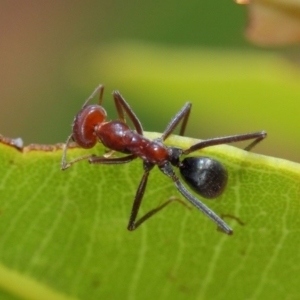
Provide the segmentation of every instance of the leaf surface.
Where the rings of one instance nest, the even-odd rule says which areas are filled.
[[[229,173],[229,181],[225,193],[216,200],[202,200],[219,215],[225,215],[225,220],[234,230],[234,236],[228,236],[218,231],[215,224],[195,208],[189,209],[180,203],[174,202],[143,224],[135,232],[128,232],[126,228],[134,195],[143,172],[141,160],[136,160],[126,165],[90,165],[83,160],[64,172],[60,170],[62,150],[46,151],[19,151],[8,145],[0,144],[0,279],[1,299],[202,299],[297,299],[299,294],[299,279],[300,259],[299,244],[300,212],[299,208],[300,186],[300,165],[288,161],[246,152],[235,147],[224,145],[204,149],[194,155],[208,155],[222,161]],[[156,168],[151,173],[139,216],[164,203],[172,196],[181,198],[170,180]],[[170,144],[185,148],[197,141],[192,139],[173,136],[166,141]],[[68,159],[84,155],[86,151],[79,149],[69,149]],[[100,155],[104,150],[100,145],[93,153]],[[153,139],[158,134],[146,133]]]

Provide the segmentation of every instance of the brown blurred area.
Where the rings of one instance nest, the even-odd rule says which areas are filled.
[[[54,122],[63,117],[57,104],[61,102],[68,93],[68,84],[65,80],[64,65],[70,51],[73,47],[83,42],[88,31],[88,25],[92,26],[83,17],[90,11],[83,2],[73,1],[34,1],[2,1],[0,7],[0,34],[1,38],[0,49],[0,88],[1,118],[0,123],[1,133],[12,136],[22,136],[29,142],[50,142],[49,137],[45,136],[51,129],[44,130],[43,126],[51,127],[51,124],[45,125],[44,120],[51,114]],[[60,97],[59,101],[52,97]]]

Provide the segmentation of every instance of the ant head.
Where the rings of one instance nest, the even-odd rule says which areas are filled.
[[[107,115],[105,110],[102,106],[98,105],[87,105],[89,106],[84,106],[81,110],[76,116],[73,122],[73,138],[76,143],[83,148],[90,148],[94,146],[97,142],[97,137],[95,134],[95,126],[96,126],[105,121]]]

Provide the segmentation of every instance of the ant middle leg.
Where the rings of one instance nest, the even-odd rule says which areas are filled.
[[[147,185],[149,174],[153,167],[153,165],[150,165],[145,167],[145,171],[143,175],[136,193],[134,201],[132,207],[127,229],[130,231],[132,231],[136,229],[143,223],[172,202],[177,201],[189,209],[191,208],[185,203],[181,200],[175,197],[172,197],[164,203],[156,208],[155,208],[151,210],[136,221],[136,220],[139,210],[144,194]]]
[[[132,207],[129,220],[127,229],[130,231],[132,231],[136,229],[136,218],[141,204],[146,187],[150,171],[153,167],[154,166],[152,166],[145,170],[143,175],[136,193],[134,201]]]
[[[143,128],[138,118],[132,109],[127,102],[121,95],[118,91],[114,91],[113,93],[113,97],[115,102],[115,104],[119,118],[122,122],[126,123],[124,111],[125,111],[133,124],[137,132],[138,133],[142,135],[143,135]]]
[[[190,210],[191,208],[185,202],[180,199],[176,197],[173,196],[169,198],[169,199],[159,206],[151,210],[135,222],[135,226],[134,229],[136,229],[143,223],[149,219],[164,208],[168,206],[169,204],[174,202],[175,201],[176,201],[184,206],[188,209]]]
[[[235,135],[222,137],[213,138],[205,140],[202,141],[198,143],[183,151],[183,154],[189,154],[197,150],[199,150],[206,147],[212,146],[229,143],[244,141],[252,139],[254,139],[254,141],[244,149],[247,151],[251,150],[252,148],[265,138],[266,138],[267,134],[264,130],[259,132],[251,133]]]

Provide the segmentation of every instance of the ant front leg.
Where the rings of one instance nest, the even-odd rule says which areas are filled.
[[[235,135],[223,137],[219,137],[205,140],[198,143],[183,151],[183,154],[187,155],[188,154],[200,149],[207,147],[212,146],[229,143],[244,141],[252,139],[255,139],[252,143],[245,148],[246,152],[250,150],[267,136],[267,134],[265,131],[251,133]]]
[[[89,163],[94,164],[123,164],[128,163],[135,159],[137,157],[133,155],[129,155],[121,157],[117,157],[113,158],[103,156],[99,157],[94,155],[88,158]]]
[[[66,158],[67,152],[71,139],[73,139],[74,135],[74,123],[73,124],[73,133],[68,137],[63,150],[63,154],[61,164],[61,169],[64,170],[65,170],[75,163],[85,159],[89,159],[90,158],[94,156],[92,155],[85,155],[75,159],[67,163]],[[98,92],[99,94],[99,105],[101,105],[103,96],[104,88],[104,86],[103,85],[99,85],[87,99],[84,103],[81,111],[85,109],[88,105],[88,104],[94,97]],[[77,115],[74,121],[77,119]]]
[[[92,100],[99,91],[99,99],[98,101],[99,105],[102,105],[103,94],[104,90],[104,85],[100,84],[88,98],[84,103],[82,107],[83,109],[90,101],[91,100]]]
[[[129,155],[121,157],[113,158],[102,156],[97,156],[93,154],[85,155],[77,158],[67,163],[66,158],[66,154],[70,141],[72,138],[72,133],[68,138],[64,148],[63,153],[61,165],[61,170],[65,170],[72,166],[73,164],[86,159],[92,164],[122,164],[131,162],[132,160],[136,158],[137,157],[133,155]]]
[[[66,158],[67,152],[67,150],[69,146],[70,142],[73,137],[73,134],[72,134],[68,137],[63,149],[63,154],[61,164],[61,170],[65,170],[72,166],[73,164],[82,160],[91,158],[94,155],[87,155],[79,157],[69,162],[68,163]]]
[[[182,108],[175,116],[167,126],[165,130],[160,139],[160,140],[164,141],[175,129],[181,120],[183,120],[181,126],[179,135],[182,136],[184,135],[185,130],[189,117],[191,109],[192,104],[188,102],[182,107]]]
[[[113,94],[114,99],[116,108],[118,113],[119,118],[122,122],[126,123],[125,116],[123,109],[124,109],[134,126],[137,132],[138,133],[142,135],[143,135],[143,129],[141,124],[138,118],[134,112],[126,101],[121,95],[118,91],[114,91]]]

